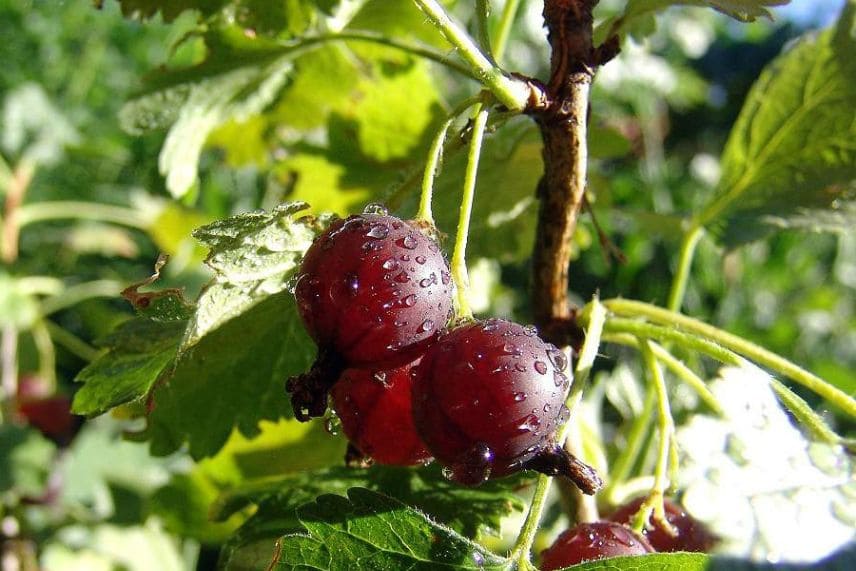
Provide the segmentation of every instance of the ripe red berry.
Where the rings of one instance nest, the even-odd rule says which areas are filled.
[[[343,431],[353,445],[363,454],[379,464],[407,466],[424,463],[432,457],[417,435],[413,421],[411,399],[411,370],[415,363],[410,363],[401,367],[385,370],[351,368],[344,371],[331,390],[333,406],[341,421]]]
[[[525,468],[567,476],[588,493],[593,493],[601,483],[592,469],[563,451],[554,441],[555,431],[568,417],[564,401],[570,385],[568,364],[565,355],[554,346],[541,340],[532,329],[499,318],[462,326],[440,337],[428,350],[415,371],[413,393],[414,420],[419,434],[429,450],[445,468],[450,478],[461,483],[475,485],[489,478],[500,477]]]
[[[626,526],[612,522],[597,522],[580,524],[562,533],[552,545],[541,553],[541,571],[551,571],[584,562],[622,556],[642,555],[654,551],[653,547],[642,537],[638,535]]]
[[[708,552],[717,542],[716,536],[712,533],[700,522],[691,516],[678,504],[666,498],[664,504],[667,521],[676,529],[677,535],[673,536],[656,524],[652,516],[648,521],[643,533],[652,546],[659,552],[674,552],[678,551],[701,552]],[[620,507],[609,516],[608,520],[629,525],[646,498],[639,497]]]
[[[324,413],[328,391],[345,366],[393,367],[412,361],[447,323],[452,310],[452,284],[448,266],[437,244],[416,228],[397,218],[383,214],[365,213],[334,222],[327,231],[317,238],[307,252],[301,265],[295,290],[300,315],[309,333],[319,346],[319,356],[312,370],[305,375],[291,379],[288,384],[296,417],[302,421]]]

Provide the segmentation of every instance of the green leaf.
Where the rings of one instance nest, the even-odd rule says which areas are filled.
[[[38,497],[45,491],[53,459],[56,452],[56,446],[32,429],[4,423],[0,428],[0,493],[4,494],[11,492],[18,496]]]
[[[153,454],[164,455],[173,452],[187,442],[190,454],[196,459],[213,455],[225,444],[233,427],[250,436],[257,434],[259,420],[291,416],[291,407],[284,388],[286,378],[306,370],[311,363],[315,350],[299,319],[292,295],[286,291],[266,298],[203,336],[189,350],[179,353],[170,376],[156,386],[152,395],[154,410],[150,413],[148,430]]]
[[[191,10],[197,11],[203,16],[208,16],[217,13],[229,0],[118,0],[124,16],[142,19],[150,19],[160,12],[166,22],[171,22],[183,12]]]
[[[182,351],[186,351],[208,333],[227,322],[240,316],[261,300],[285,290],[290,278],[315,236],[315,227],[308,221],[295,221],[294,216],[306,208],[307,204],[293,202],[280,205],[269,212],[260,211],[241,214],[199,228],[192,235],[211,249],[205,263],[214,271],[214,278],[201,294],[182,346]]]
[[[697,224],[711,227],[715,235],[729,248],[763,237],[778,228],[796,227],[820,230],[845,224],[852,219],[853,203],[856,198],[856,121],[853,117],[856,100],[856,39],[852,31],[856,14],[856,5],[848,3],[838,27],[804,37],[768,67],[753,87],[728,140],[722,159],[723,174],[713,199],[697,217]]]
[[[708,6],[741,21],[750,22],[759,17],[773,18],[768,8],[788,4],[790,0],[629,0],[624,15],[625,21],[641,16],[660,11],[670,6],[679,5],[702,6]]]
[[[712,560],[709,555],[697,553],[656,553],[647,555],[611,558],[607,560],[593,561],[579,564],[564,568],[576,571],[702,571],[708,568]]]
[[[186,323],[182,321],[159,321],[146,317],[138,317],[125,322],[112,333],[100,342],[100,346],[108,348],[107,352],[81,370],[75,380],[84,386],[75,394],[72,410],[75,414],[91,416],[101,414],[119,405],[144,398],[167,367],[173,360],[185,330]]]
[[[352,487],[363,487],[383,492],[428,514],[464,535],[474,536],[481,531],[498,531],[502,517],[524,508],[520,498],[511,491],[524,484],[526,477],[487,482],[478,488],[466,488],[448,481],[442,474],[437,465],[421,469],[376,466],[366,469],[339,467],[300,473],[260,483],[251,483],[222,497],[216,512],[219,518],[226,517],[250,504],[259,506],[248,528],[271,529],[271,521],[277,521],[280,531],[297,528],[293,510],[325,492],[343,494]]]
[[[221,29],[206,34],[205,38],[209,53],[205,62],[187,69],[167,72],[156,78],[154,90],[126,104],[119,116],[124,129],[134,134],[171,125],[159,157],[159,170],[166,178],[167,189],[177,198],[184,195],[195,185],[199,158],[208,137],[217,127],[230,121],[243,121],[260,112],[273,102],[288,79],[293,68],[292,59],[302,53],[301,49],[279,45],[263,40],[250,41],[233,27]]]
[[[279,540],[271,569],[284,571],[290,569],[351,570],[356,568],[429,570],[443,569],[503,570],[508,568],[507,560],[500,558],[448,528],[433,522],[420,512],[386,496],[361,488],[353,488],[348,493],[348,498],[332,495],[321,496],[317,500],[298,509],[298,519],[309,534],[287,535]]]

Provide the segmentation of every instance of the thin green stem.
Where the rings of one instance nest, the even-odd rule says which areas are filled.
[[[525,520],[511,553],[510,558],[518,563],[518,569],[528,569],[533,568],[530,562],[532,546],[534,542],[549,490],[553,478],[545,475],[539,475],[536,484],[531,504]],[[575,371],[573,387],[578,387],[576,392],[572,391],[567,400],[570,413],[569,419],[574,419],[576,409],[582,390],[582,386],[586,381],[599,348],[602,328],[606,314],[605,309],[599,306],[596,297],[593,301],[592,317],[586,330],[586,335]],[[556,441],[563,443],[571,427],[571,420],[558,429]]]
[[[729,333],[696,319],[643,302],[620,299],[615,299],[603,302],[611,312],[621,315],[644,318],[664,326],[678,328],[689,334],[709,340],[762,366],[779,373],[791,379],[818,394],[850,416],[856,416],[856,401],[841,390],[788,360],[757,345],[741,337]],[[607,321],[607,328],[612,320]]]
[[[39,319],[35,321],[30,331],[39,357],[39,374],[41,378],[49,383],[52,393],[56,386],[56,354],[54,345],[47,327],[46,320]]]
[[[454,249],[451,261],[451,270],[456,286],[457,316],[464,319],[472,319],[472,312],[469,300],[469,281],[466,263],[466,251],[468,235],[474,199],[478,168],[485,129],[489,111],[478,103],[475,107],[475,117],[472,125],[470,146],[465,174],[463,191]]]
[[[646,439],[647,433],[652,421],[656,399],[655,391],[652,386],[648,386],[642,409],[639,415],[635,417],[628,433],[626,443],[616,459],[610,472],[610,479],[604,491],[606,497],[610,503],[616,504],[618,499],[614,497],[616,489],[626,482],[642,451],[643,445]]]
[[[815,439],[832,444],[837,444],[841,442],[842,438],[829,427],[820,415],[815,412],[802,398],[778,380],[771,377],[770,382],[771,386],[785,406],[803,426],[805,426]]]
[[[715,343],[686,332],[676,329],[633,319],[610,316],[604,327],[605,334],[624,333],[659,341],[675,343],[683,347],[697,351],[728,365],[741,366],[744,361],[739,355]]]
[[[492,56],[489,32],[490,0],[476,0],[475,14],[476,16],[476,36],[481,52],[490,60],[495,62]]]
[[[51,201],[49,202],[39,202],[22,205],[18,211],[18,221],[19,227],[42,221],[66,219],[89,220],[103,222],[107,222],[144,230],[149,227],[150,221],[138,211],[130,208],[101,204],[94,202],[72,201]]]
[[[100,297],[106,297],[113,298],[118,296],[123,288],[123,284],[112,280],[98,280],[87,282],[66,288],[64,291],[43,301],[41,307],[41,314],[45,316],[60,310],[70,307],[88,299]]]
[[[16,411],[18,383],[18,330],[13,324],[4,324],[0,336],[0,423],[10,422]]]
[[[513,24],[517,13],[520,2],[519,0],[506,0],[493,46],[493,54],[496,61],[501,63],[503,60]]]
[[[456,48],[459,54],[470,67],[475,75],[483,85],[489,89],[500,102],[511,110],[520,111],[525,109],[530,97],[530,86],[524,81],[509,77],[484,54],[459,23],[454,21],[441,4],[435,0],[414,0],[417,5],[452,46]]]
[[[408,191],[419,181],[424,180],[425,170],[421,164],[410,169],[400,181],[391,186],[386,192],[383,201],[392,211],[400,207]],[[445,143],[441,155],[447,160],[461,152],[465,147],[465,139],[461,133],[461,136],[452,136]],[[507,113],[495,113],[490,116],[487,131],[491,132],[500,127],[514,115]]]
[[[703,380],[697,375],[684,363],[670,353],[662,346],[652,341],[651,346],[658,361],[665,365],[670,372],[693,389],[711,410],[722,416],[724,413],[719,402]],[[611,342],[639,349],[638,337],[628,334],[615,334],[604,336],[604,341]]]
[[[411,42],[407,42],[369,31],[354,30],[332,34],[305,38],[300,41],[301,45],[310,45],[314,43],[325,43],[339,41],[355,41],[373,43],[396,49],[420,57],[436,62],[451,70],[471,78],[477,81],[481,81],[481,76],[468,67],[448,58],[445,54],[423,45]]]
[[[99,356],[101,352],[70,332],[49,320],[45,320],[46,327],[55,343],[61,346],[84,361],[91,362]]]
[[[663,502],[666,490],[669,486],[669,467],[672,456],[675,427],[670,408],[663,372],[647,339],[639,338],[639,347],[645,364],[649,379],[655,390],[658,419],[659,444],[654,477],[654,484],[650,494],[635,517],[632,526],[636,532],[641,532],[648,520],[652,509],[658,522],[666,522],[665,510]]]
[[[444,151],[446,137],[451,126],[457,117],[481,100],[481,94],[465,100],[455,108],[441,126],[432,142],[424,170],[419,209],[415,219],[423,221],[434,227],[434,221],[432,209],[434,182],[439,173]]]
[[[678,264],[673,280],[668,300],[667,307],[673,311],[680,311],[685,295],[691,269],[692,263],[697,246],[704,233],[703,227],[694,226],[684,235],[679,255]]]

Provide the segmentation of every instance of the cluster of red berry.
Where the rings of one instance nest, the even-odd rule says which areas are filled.
[[[534,328],[499,319],[452,324],[453,286],[449,267],[437,243],[412,224],[382,213],[365,213],[334,222],[307,250],[294,288],[300,313],[307,330],[319,347],[318,357],[309,372],[290,379],[287,384],[296,418],[302,420],[325,415],[329,394],[352,448],[379,464],[414,465],[436,459],[453,480],[470,486],[526,468],[567,477],[590,494],[601,485],[593,470],[566,452],[555,440],[556,429],[567,420],[568,410],[564,405],[572,375],[565,353],[539,338]]]
[[[681,506],[670,500],[665,500],[666,521],[672,526],[672,530],[666,530],[650,518],[641,536],[628,527],[641,507],[645,498],[640,497],[620,507],[604,521],[580,524],[562,533],[552,545],[541,554],[541,571],[551,571],[564,568],[581,562],[621,556],[632,556],[655,552],[706,552],[715,545],[717,539],[706,527],[687,513]]]

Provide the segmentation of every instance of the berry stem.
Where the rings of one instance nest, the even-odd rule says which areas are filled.
[[[506,0],[500,19],[499,25],[493,46],[493,54],[496,61],[501,63],[503,59],[512,27],[519,7],[519,0]]]
[[[456,310],[458,318],[471,319],[473,315],[469,301],[469,281],[466,263],[466,248],[474,198],[477,174],[485,129],[489,112],[482,104],[477,104],[471,130],[471,138],[459,217],[453,254],[451,261],[451,271],[456,287]]]
[[[473,40],[460,24],[453,20],[442,5],[437,0],[414,0],[417,5],[452,46],[456,48],[460,55],[470,67],[474,74],[483,85],[490,90],[499,101],[511,110],[520,111],[526,107],[530,97],[531,86],[527,82],[509,77],[482,52]]]
[[[633,522],[633,530],[640,534],[647,521],[652,507],[656,521],[668,530],[670,525],[666,520],[664,504],[664,496],[667,489],[670,485],[674,485],[674,481],[670,482],[669,477],[675,474],[669,470],[676,468],[676,449],[674,444],[675,432],[674,421],[671,412],[663,373],[648,339],[639,339],[640,349],[650,382],[654,386],[658,416],[659,445],[654,476],[654,484],[650,495],[643,505]]]
[[[468,109],[482,100],[481,94],[465,100],[455,107],[441,126],[432,142],[424,170],[419,207],[415,219],[426,222],[432,226],[435,225],[432,208],[433,189],[435,180],[439,173],[445,148],[445,141],[449,130],[455,119]]]
[[[491,45],[489,34],[489,18],[491,9],[489,0],[476,0],[475,10],[476,24],[475,22],[476,36],[480,49],[490,61],[495,62],[492,54]]]
[[[667,304],[668,309],[675,311],[680,311],[684,298],[694,255],[698,244],[704,233],[703,227],[695,226],[684,234],[680,250],[677,268],[673,280]]]
[[[708,388],[704,381],[683,362],[677,358],[661,345],[651,341],[651,347],[658,360],[679,379],[692,388],[705,403],[709,407],[718,415],[724,415],[721,405],[714,394]],[[639,349],[639,341],[637,337],[627,334],[604,335],[604,341],[610,342],[634,348]]]
[[[612,313],[632,317],[641,317],[659,325],[658,329],[663,330],[667,328],[678,333],[674,340],[679,343],[690,348],[698,348],[698,341],[703,341],[707,344],[720,347],[720,354],[725,347],[726,353],[734,352],[753,361],[762,366],[779,373],[791,379],[818,394],[850,416],[856,416],[856,401],[838,388],[788,360],[743,338],[682,314],[642,302],[620,299],[614,299],[603,302]],[[615,319],[609,318],[605,329],[610,330],[610,324]]]
[[[570,419],[574,418],[574,413],[581,398],[583,387],[588,377],[600,345],[602,329],[606,316],[606,311],[595,296],[586,335],[574,373],[574,380],[571,391],[566,402],[570,412]],[[530,569],[531,550],[544,508],[552,477],[541,473],[537,480],[531,503],[526,518],[512,550],[511,559],[517,561],[519,569]],[[567,437],[570,426],[570,420],[557,431],[557,441],[560,447]],[[590,468],[574,458],[577,464]]]
[[[655,393],[654,388],[649,386],[646,392],[645,398],[641,412],[635,417],[629,430],[626,443],[610,471],[610,479],[604,493],[610,504],[617,504],[619,500],[615,495],[615,491],[626,482],[641,452],[648,435],[648,431],[651,424],[655,405]]]

